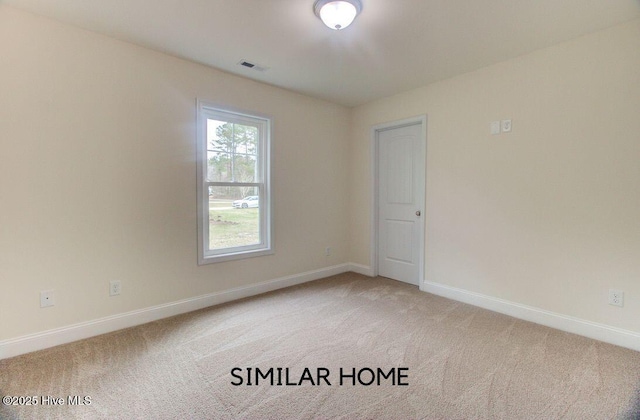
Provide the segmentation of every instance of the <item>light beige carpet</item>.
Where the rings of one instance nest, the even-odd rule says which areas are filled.
[[[0,395],[63,397],[65,406],[0,406],[0,417],[7,419],[270,419],[344,418],[399,419],[417,418],[440,419],[588,419],[635,418],[639,415],[640,353],[547,328],[421,292],[414,287],[383,278],[372,279],[349,273],[315,282],[10,359],[0,361]],[[318,368],[331,385],[322,380],[320,384],[279,385],[259,376],[260,384],[247,386],[247,368],[259,368],[265,376],[269,368],[290,368],[290,382],[298,382],[306,367],[315,378]],[[363,369],[361,380],[368,383],[372,376],[366,369],[388,372],[401,367],[407,368],[406,387],[382,378],[381,385],[354,385],[348,376],[340,386],[340,368],[345,375]],[[68,396],[90,397],[90,405],[68,406]],[[234,367],[241,368],[242,382],[230,373]]]

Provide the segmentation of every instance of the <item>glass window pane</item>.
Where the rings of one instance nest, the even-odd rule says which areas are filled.
[[[258,127],[236,124],[234,125],[235,145],[234,143],[236,153],[249,154],[257,155]]]
[[[260,233],[259,194],[257,187],[209,187],[209,249],[213,250],[234,247],[254,245],[261,243]]]
[[[222,121],[211,119],[207,119],[207,150],[222,152],[231,152],[232,138],[231,139],[232,128],[232,124]]]
[[[234,182],[258,182],[257,175],[257,156],[253,155],[248,155],[236,154],[233,159],[233,166]]]
[[[207,119],[207,181],[212,182],[258,182],[257,158],[258,148],[258,138],[259,132],[257,127],[211,119]]]
[[[211,151],[207,151],[207,171],[206,178],[208,182],[232,182],[232,177],[233,164],[231,154]]]

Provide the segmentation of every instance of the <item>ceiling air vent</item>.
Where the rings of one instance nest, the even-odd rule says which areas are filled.
[[[244,60],[240,60],[237,64],[244,67],[254,70],[262,72],[266,71],[268,68],[264,66],[254,63]]]

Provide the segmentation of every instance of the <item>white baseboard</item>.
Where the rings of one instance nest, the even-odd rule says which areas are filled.
[[[640,334],[632,331],[621,329],[552,312],[469,291],[440,284],[425,281],[420,285],[420,290],[430,293],[504,314],[520,319],[605,342],[634,350],[640,351]]]
[[[349,266],[349,271],[350,271],[367,276],[372,277],[374,276],[374,272],[372,268],[368,266],[363,265],[354,263],[350,263]]]
[[[0,341],[0,360],[35,351],[103,334],[208,307],[247,297],[248,297],[350,271],[364,267],[347,263],[321,269],[236,288],[221,292],[204,295],[115,315],[11,339]]]

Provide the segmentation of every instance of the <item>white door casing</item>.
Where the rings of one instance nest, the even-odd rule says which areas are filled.
[[[377,274],[386,277],[417,285],[422,281],[424,270],[424,228],[426,140],[426,117],[415,120],[408,120],[374,128],[375,152],[376,204],[376,221],[375,225]]]

